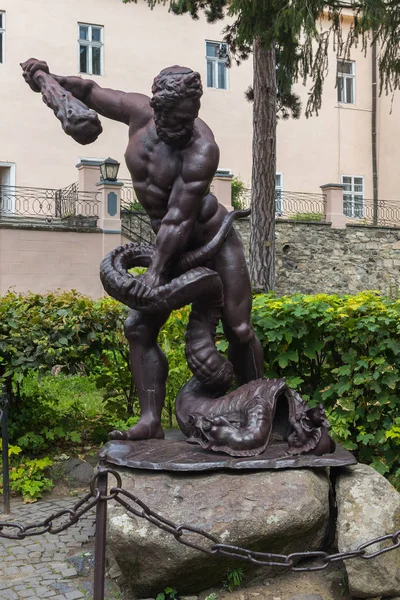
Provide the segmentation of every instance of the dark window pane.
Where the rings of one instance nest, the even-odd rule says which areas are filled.
[[[364,212],[363,199],[359,197],[355,196],[354,201],[354,211],[355,217],[359,218],[363,218],[364,216]]]
[[[207,87],[215,87],[214,76],[214,63],[211,61],[207,61]]]
[[[342,77],[338,77],[337,80],[338,102],[344,102],[344,98],[343,79]]]
[[[354,103],[354,89],[353,85],[354,81],[353,78],[346,78],[346,102],[352,104]]]
[[[83,45],[80,45],[80,72],[84,73],[88,73],[88,66],[87,68],[88,62],[88,47]]]
[[[92,47],[92,74],[96,75],[100,75],[101,73],[101,48],[99,47]]]
[[[99,28],[92,27],[92,41],[99,42],[101,42],[101,29]]]
[[[352,74],[353,72],[353,63],[351,62],[344,62],[344,61],[338,63],[338,72],[345,74]]]
[[[353,210],[352,201],[352,197],[353,196],[344,194],[343,209],[344,214],[349,217],[353,216],[353,213],[352,208]]]
[[[3,63],[3,33],[0,32],[0,63]]]
[[[218,55],[219,48],[219,44],[208,42],[206,42],[206,53],[207,57],[217,57]]]
[[[0,13],[0,29],[3,28],[3,13]]]
[[[80,25],[79,28],[79,39],[83,40],[87,40],[89,39],[88,28],[89,30],[88,26]]]
[[[223,89],[227,89],[227,78],[226,67],[224,63],[219,62],[218,65],[218,88]]]

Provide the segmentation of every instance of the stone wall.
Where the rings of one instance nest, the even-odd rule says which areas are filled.
[[[386,294],[396,294],[400,287],[400,229],[365,226],[349,226],[345,229],[333,229],[330,224],[318,223],[306,223],[278,220],[276,226],[276,291],[279,295],[297,293],[355,293],[368,289],[377,289]],[[0,296],[11,288],[19,292],[33,291],[41,293],[58,288],[65,289],[73,288],[92,297],[100,297],[104,294],[99,278],[99,264],[104,255],[121,242],[121,235],[105,235],[101,230],[87,231],[69,231],[64,228],[44,227],[0,227]],[[249,246],[249,219],[243,219],[235,225],[241,233],[247,255]],[[123,237],[122,243],[127,242],[127,238]]]
[[[330,224],[277,221],[276,226],[276,292],[280,295],[297,293],[333,293],[350,294],[369,289],[379,290],[386,294],[395,294],[400,287],[400,229],[355,225],[349,225],[344,229],[332,229]],[[247,253],[249,246],[249,219],[244,219],[235,225],[241,234]]]

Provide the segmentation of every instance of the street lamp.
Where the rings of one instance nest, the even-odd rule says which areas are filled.
[[[101,180],[105,181],[116,181],[117,179],[120,163],[117,161],[109,157],[100,165]]]

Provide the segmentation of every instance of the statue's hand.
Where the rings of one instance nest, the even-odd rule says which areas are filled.
[[[133,292],[135,298],[135,302],[138,308],[145,307],[149,299],[153,297],[156,289],[161,285],[165,283],[164,279],[157,274],[151,272],[147,272],[142,275],[137,276],[135,279],[135,283],[131,290],[131,294]]]
[[[33,75],[38,71],[42,71],[49,74],[49,68],[46,62],[44,61],[33,58],[31,58],[24,62],[25,63],[19,63],[23,70],[23,76],[25,80],[34,92],[40,92],[40,89],[33,79]]]

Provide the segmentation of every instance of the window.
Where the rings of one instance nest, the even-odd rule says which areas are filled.
[[[5,62],[5,12],[1,11],[0,12],[0,64]]]
[[[337,63],[337,80],[338,102],[342,103],[353,104],[355,103],[355,62],[351,61],[339,60]]]
[[[227,44],[215,42],[206,41],[206,55],[207,77],[207,87],[211,88],[228,89],[228,79],[227,56]]]
[[[283,178],[282,173],[276,173],[275,184],[275,210],[279,217],[280,216],[281,216],[283,212],[283,200],[282,196],[283,188]]]
[[[356,218],[364,218],[364,179],[360,176],[346,176],[342,175],[341,179],[344,186],[344,200],[343,211],[346,216]]]
[[[103,29],[104,27],[86,24],[79,24],[79,72],[94,75],[103,75]]]

